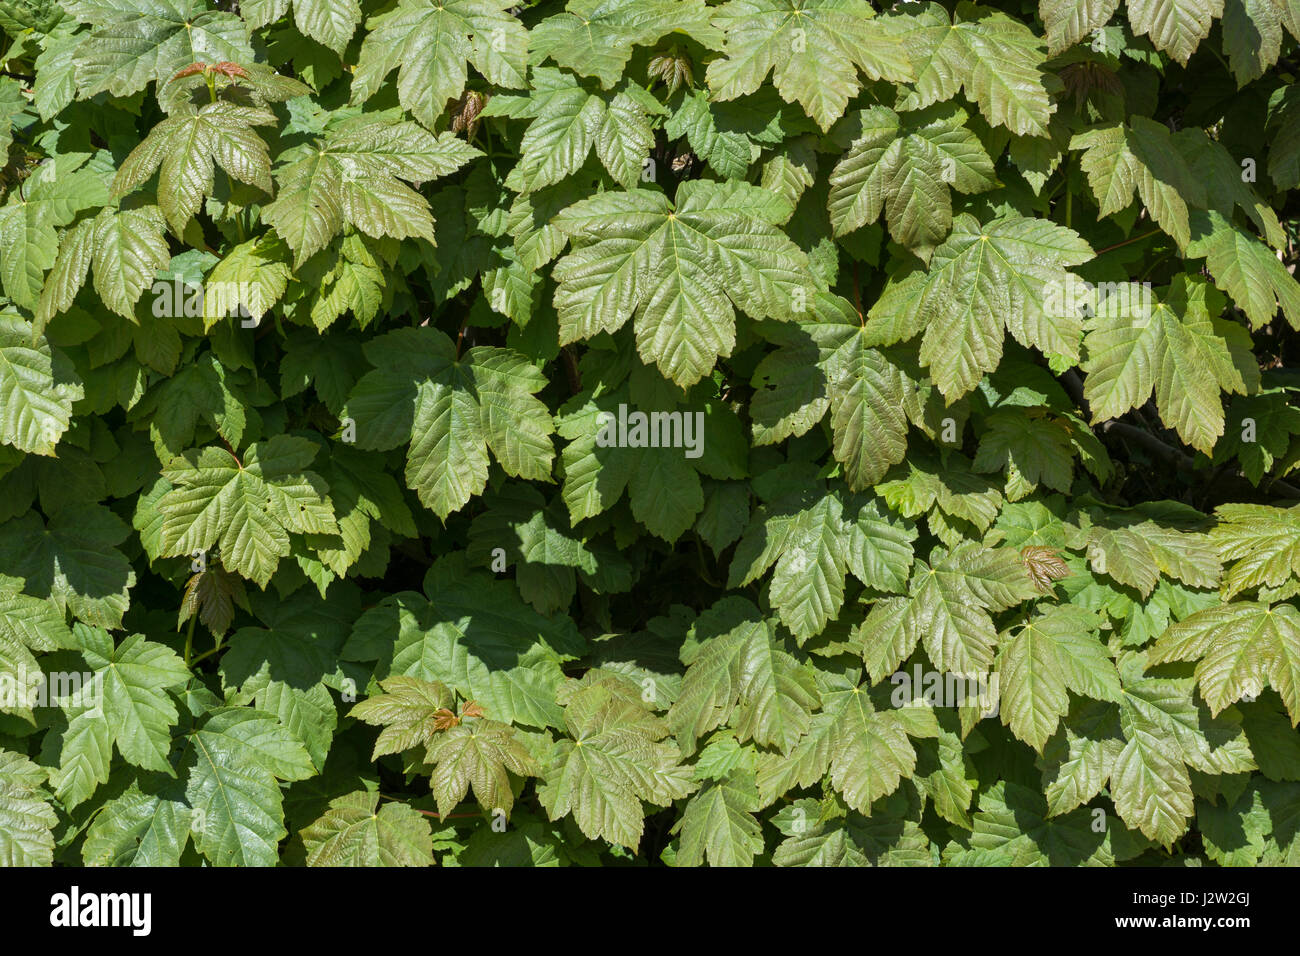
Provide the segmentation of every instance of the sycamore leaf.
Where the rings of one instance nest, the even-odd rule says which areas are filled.
[[[203,106],[194,113],[169,116],[156,125],[119,167],[113,186],[114,196],[123,196],[149,180],[155,171],[159,171],[157,191],[159,203],[174,232],[181,233],[186,224],[200,209],[204,198],[213,192],[214,165],[219,165],[231,177],[270,193],[272,188],[269,157],[266,144],[252,127],[276,124],[275,116],[269,111],[219,100]]]
[[[219,545],[223,567],[265,587],[281,558],[290,555],[290,534],[337,534],[337,525],[324,481],[307,467],[317,455],[318,446],[307,440],[279,434],[266,441],[248,446],[242,460],[219,446],[192,450],[176,458],[162,472],[172,487],[157,504],[163,518],[161,542],[163,556],[193,555]]]
[[[69,368],[62,355],[53,351],[44,335],[34,336],[31,324],[10,313],[0,313],[0,442],[28,453],[51,456],[70,424],[73,402],[84,397],[84,389]]]
[[[215,866],[273,866],[278,858],[277,844],[286,835],[280,781],[304,780],[316,773],[304,747],[272,716],[256,709],[228,707],[213,710],[199,728],[185,735],[182,766],[187,775],[185,798],[194,811],[191,823],[195,847]]]
[[[914,273],[888,286],[871,311],[872,322],[892,323],[896,331],[887,340],[900,341],[924,331],[919,358],[946,399],[952,401],[974,388],[981,376],[996,369],[1001,359],[1005,329],[1024,345],[1071,358],[1077,357],[1081,318],[1053,305],[1069,282],[1067,269],[1091,260],[1094,251],[1075,232],[1046,220],[1007,216],[982,225],[972,216],[964,213],[955,218],[951,236],[935,250],[927,273]]]
[[[359,791],[331,799],[328,811],[301,832],[309,866],[430,866],[433,861],[433,844],[428,822],[418,811],[400,802],[388,802],[379,807],[379,793]]]
[[[1074,135],[1069,149],[1083,151],[1080,163],[1099,206],[1100,216],[1114,215],[1129,205],[1135,191],[1155,221],[1184,248],[1191,239],[1188,206],[1205,207],[1207,200],[1203,180],[1195,175],[1176,147],[1168,127],[1144,117],[1133,116],[1127,125],[1117,124],[1096,128]]]
[[[349,225],[372,237],[421,238],[434,243],[433,221],[427,200],[401,180],[418,183],[450,174],[481,153],[449,132],[433,135],[415,124],[384,114],[365,114],[342,121],[316,142],[296,147],[281,155],[275,177],[276,199],[264,207],[263,216],[293,251],[298,265],[325,247]]]
[[[563,680],[562,663],[575,657],[583,646],[572,621],[563,616],[544,617],[522,602],[512,586],[457,562],[450,567],[435,567],[428,585],[433,602],[408,591],[387,598],[359,618],[342,652],[343,660],[376,660],[379,678],[400,675],[445,686],[478,703],[490,719],[535,727],[558,726],[563,717],[555,695]],[[414,735],[433,725],[433,711],[425,711],[426,706],[446,701],[436,687],[417,690],[398,685],[399,699],[364,706],[365,719],[401,725],[392,735],[385,734],[375,746],[386,749],[417,739]],[[387,719],[397,707],[411,710],[410,717],[399,721]],[[467,579],[457,582],[451,575],[459,568]]]
[[[708,64],[707,80],[715,98],[725,101],[756,91],[771,72],[775,86],[786,102],[798,102],[825,132],[837,120],[860,87],[859,70],[875,81],[907,82],[915,78],[904,43],[881,22],[874,20],[872,8],[862,0],[732,0],[713,11],[713,23],[727,34],[723,56]]]
[[[1041,752],[1045,743],[1056,730],[1060,719],[1069,712],[1067,689],[1077,694],[1117,702],[1120,694],[1119,676],[1104,646],[1095,636],[1100,621],[1090,612],[1078,607],[1060,606],[1026,622],[1013,637],[1000,641],[996,670],[1000,679],[1000,717],[1016,736]]]
[[[1039,0],[1039,13],[1045,27],[1050,53],[1055,55],[1079,42],[1106,24],[1119,7],[1119,0]]]
[[[841,793],[847,806],[869,816],[875,801],[895,791],[903,779],[911,776],[917,757],[909,736],[933,734],[935,728],[926,729],[907,720],[899,710],[876,710],[865,685],[858,685],[862,674],[851,671],[845,674],[822,673],[822,709],[812,717],[807,733],[800,738],[787,757],[769,753],[759,756],[758,783],[762,805],[768,804],[792,787],[813,785],[828,774],[835,789]]]
[[[722,47],[722,32],[708,22],[711,11],[702,0],[569,0],[562,12],[547,17],[532,27],[528,35],[528,44],[535,63],[548,59],[580,75],[597,77],[605,88],[614,87],[622,74],[635,46],[650,46],[666,35],[676,32],[687,34],[713,50]]]
[[[787,752],[809,725],[810,713],[818,701],[813,669],[793,656],[776,636],[774,625],[763,618],[757,608],[742,598],[730,597],[718,603],[698,619],[693,630],[702,644],[692,652],[680,692],[666,719],[687,754],[694,750],[697,738],[725,722],[734,726],[740,738]]]
[[[54,807],[50,805],[45,787],[45,771],[22,754],[0,749],[0,865],[8,867],[33,866],[52,866],[55,837],[52,832],[58,821]]]
[[[953,17],[937,2],[928,2],[920,10],[895,17],[889,26],[902,40],[915,69],[915,81],[897,105],[901,110],[916,110],[954,97],[960,89],[978,105],[983,116],[992,124],[1003,126],[1020,136],[1046,136],[1055,105],[1051,101],[1050,74],[1043,69],[1046,53],[1043,44],[1028,27],[1004,14],[962,2]]]
[[[669,726],[641,703],[638,689],[615,678],[616,683],[592,682],[571,694],[564,707],[564,724],[569,736],[560,738],[551,748],[537,791],[538,798],[552,820],[571,814],[583,834],[592,839],[604,839],[635,851],[644,829],[644,801],[661,807],[690,794],[698,787],[690,778],[690,768],[679,764],[676,747],[662,739],[669,735]]]
[[[1245,697],[1252,700],[1262,692],[1265,681],[1280,695],[1291,717],[1293,726],[1300,723],[1300,613],[1286,603],[1271,607],[1265,603],[1239,602],[1206,609],[1170,626],[1153,647],[1150,660],[1152,664],[1178,660],[1197,660],[1195,676],[1203,697],[1216,715],[1230,704]]]
[[[1148,35],[1156,48],[1169,53],[1179,63],[1186,65],[1201,41],[1209,34],[1213,20],[1224,14],[1224,0],[1128,0],[1126,5],[1130,24],[1136,36]]]
[[[573,249],[556,264],[552,273],[558,284],[555,296],[562,344],[617,330],[634,315],[638,351],[646,364],[656,364],[663,375],[686,387],[704,377],[720,356],[730,355],[735,344],[735,307],[755,318],[792,319],[817,290],[805,255],[775,225],[784,218],[784,202],[761,188],[738,182],[716,183],[697,179],[680,185],[673,205],[663,194],[640,189],[602,194],[569,207],[554,221],[573,243]]]
[[[397,90],[399,101],[422,125],[431,130],[449,101],[462,94],[470,64],[491,83],[513,89],[525,88],[528,34],[522,23],[509,13],[511,0],[399,0],[397,7],[369,18],[352,82],[352,103],[364,103],[376,94],[388,73],[398,69]]]
[[[88,40],[77,47],[75,55],[78,96],[84,99],[106,91],[120,98],[144,89],[153,80],[159,88],[179,70],[196,62],[209,63],[254,60],[246,25],[237,14],[212,8],[202,0],[124,0],[106,3],[95,0],[69,0],[61,5],[73,16],[91,26]]]
[[[46,522],[34,511],[0,526],[0,572],[23,579],[26,594],[50,599],[58,608],[70,610],[75,617],[88,624],[105,627],[119,627],[129,602],[128,591],[135,584],[136,574],[124,555],[117,548],[131,533],[125,523],[104,505],[92,504],[71,505],[58,511]]]
[[[425,763],[432,767],[431,782],[440,813],[446,817],[465,796],[472,785],[474,797],[484,811],[491,813],[502,811],[508,816],[514,801],[509,772],[520,776],[538,776],[536,762],[508,725],[488,719],[470,719],[435,734],[427,746]]]
[[[589,93],[573,76],[551,68],[534,69],[529,97],[494,97],[480,116],[507,115],[533,119],[522,137],[520,161],[505,179],[506,187],[525,193],[556,184],[580,170],[593,149],[614,180],[631,190],[642,176],[642,166],[654,142],[649,115],[664,110],[644,89],[630,81],[612,96]]]
[[[758,793],[751,775],[737,772],[721,780],[711,782],[690,798],[673,831],[681,837],[676,863],[680,866],[700,866],[707,859],[711,866],[750,866],[764,847],[761,827],[753,815],[758,808]]]
[[[1300,328],[1300,285],[1266,245],[1213,210],[1193,217],[1194,238],[1187,248],[1188,257],[1205,257],[1207,266],[1218,287],[1229,295],[1250,321],[1252,328],[1259,328],[1272,321],[1280,309],[1293,328]]]
[[[193,810],[184,801],[183,793],[173,780],[159,786],[148,784],[143,789],[139,782],[133,782],[126,792],[107,801],[95,815],[88,829],[82,848],[82,862],[88,866],[119,866],[178,867],[190,833]]]
[[[299,30],[342,56],[361,18],[361,8],[357,0],[293,0],[293,19]],[[289,7],[289,0],[245,0],[238,9],[251,29],[258,29],[272,23],[285,15]]]
[[[962,193],[978,192],[995,186],[993,164],[977,137],[964,124],[965,112],[950,106],[934,107],[918,113],[899,114],[880,105],[851,116],[855,140],[831,173],[828,206],[835,235],[843,235],[875,221],[884,210],[893,239],[926,259],[947,235],[952,223],[950,187]]]
[[[1300,578],[1300,505],[1285,509],[1261,505],[1239,504],[1224,504],[1216,509],[1217,522],[1210,532],[1210,538],[1224,562],[1232,562],[1223,575],[1222,597],[1230,599],[1247,590],[1263,586],[1273,588],[1282,586],[1292,578]]]
[[[532,396],[547,383],[541,372],[517,351],[485,345],[468,350],[464,356],[444,333],[432,327],[400,329],[369,341],[363,351],[375,369],[361,378],[352,390],[343,414],[357,422],[357,447],[364,449],[390,449],[409,442],[405,479],[424,504],[444,519],[485,488],[490,451],[509,475],[536,480],[549,480],[554,453],[550,437],[554,429],[547,407]]]
[[[1084,341],[1085,395],[1096,422],[1119,417],[1129,410],[1145,403],[1154,389],[1159,416],[1192,446],[1209,454],[1225,428],[1221,390],[1244,394],[1246,389],[1222,327],[1214,320],[1222,310],[1223,298],[1202,280],[1180,274],[1158,297],[1147,288],[1132,284],[1121,285],[1097,305]]]

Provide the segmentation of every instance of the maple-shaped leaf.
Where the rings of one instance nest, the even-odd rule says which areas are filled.
[[[747,474],[742,426],[736,413],[725,404],[700,397],[709,391],[707,383],[685,396],[651,369],[637,365],[629,382],[610,390],[600,385],[582,391],[563,407],[556,421],[557,432],[570,443],[562,451],[561,463],[564,474],[563,497],[573,522],[605,512],[627,491],[633,516],[655,535],[672,543],[691,527],[704,506],[701,474],[718,479],[740,479]]]
[[[1146,402],[1154,389],[1159,416],[1188,444],[1209,454],[1223,432],[1225,419],[1220,391],[1247,392],[1233,353],[1231,324],[1218,318],[1224,298],[1201,279],[1178,274],[1168,288],[1156,295],[1149,288],[1135,284],[1121,284],[1096,305],[1084,342],[1084,393],[1096,422],[1116,418]]]
[[[358,0],[293,0],[293,21],[300,31],[342,56],[363,14]],[[239,7],[240,13],[251,29],[259,29],[283,18],[290,8],[290,0],[244,0]]]
[[[553,821],[570,814],[582,832],[590,839],[602,839],[635,850],[643,834],[645,812],[643,801],[663,808],[693,792],[699,786],[690,778],[690,768],[679,763],[677,747],[664,739],[670,732],[666,722],[653,714],[641,700],[639,688],[618,677],[591,681],[568,697],[564,707],[564,725],[568,735],[557,740],[549,752],[537,790],[537,797]]]
[[[1139,508],[1138,514],[1096,512],[1086,540],[1088,560],[1093,571],[1137,590],[1145,597],[1149,596],[1163,574],[1196,588],[1214,588],[1219,584],[1220,562],[1211,540],[1197,529],[1183,530],[1175,525],[1150,518]]]
[[[1061,816],[1049,816],[1046,801],[1034,790],[1013,782],[1000,781],[981,795],[979,809],[974,815],[970,847],[992,853],[997,865],[1010,866],[1052,865],[1059,866],[1114,866],[1114,857],[1107,831],[1097,832],[1092,825],[1092,814],[1083,808]]]
[[[554,222],[572,240],[573,248],[552,270],[558,285],[555,295],[561,345],[616,330],[634,316],[638,352],[646,364],[656,364],[664,376],[685,387],[706,376],[720,356],[730,355],[735,344],[735,307],[755,318],[794,319],[817,290],[806,255],[776,227],[788,214],[784,202],[764,189],[741,182],[718,183],[697,179],[681,184],[674,203],[661,193],[642,189],[605,193],[577,203],[562,212]]]
[[[287,246],[276,234],[268,232],[262,236],[239,244],[232,249],[214,266],[205,279],[203,301],[205,332],[231,315],[246,314],[258,322],[285,293],[291,273]]]
[[[105,627],[119,627],[129,603],[128,590],[135,584],[136,574],[118,547],[130,535],[130,529],[113,511],[97,503],[72,504],[56,511],[47,523],[33,510],[0,526],[0,573],[22,579],[26,594],[49,599],[61,610],[67,610],[84,623]]]
[[[278,858],[277,844],[288,834],[284,826],[283,799],[279,781],[306,780],[316,772],[305,749],[271,714],[245,707],[221,707],[210,712],[200,726],[183,737],[181,768],[186,780],[185,798],[194,811],[191,822],[194,846],[215,866],[273,866]]]
[[[721,49],[722,32],[710,23],[711,10],[703,0],[568,0],[563,11],[546,17],[531,28],[527,37],[533,62],[542,62],[547,58],[579,75],[597,77],[606,89],[616,85],[624,71],[634,46],[649,46],[671,33],[684,33],[711,49]]]
[[[917,535],[913,526],[887,510],[877,499],[851,498],[846,504],[835,494],[818,494],[816,488],[791,489],[756,510],[732,558],[728,586],[741,587],[755,580],[775,565],[768,593],[783,622],[801,643],[822,630],[839,612],[843,602],[845,575],[851,572],[866,585],[884,591],[902,591],[912,559],[912,542]]]
[[[1300,613],[1287,603],[1274,606],[1257,602],[1236,602],[1206,609],[1170,626],[1152,648],[1150,663],[1155,664],[1178,660],[1197,661],[1195,673],[1202,696],[1216,715],[1233,702],[1246,697],[1252,700],[1261,693],[1266,681],[1280,695],[1291,717],[1293,726],[1300,723]]]
[[[471,563],[489,568],[502,550],[508,567],[512,570],[521,595],[541,613],[545,614],[569,606],[574,596],[579,575],[587,582],[599,573],[604,556],[571,528],[566,507],[559,495],[549,502],[532,488],[521,484],[512,484],[488,500],[486,510],[473,520],[466,554]]]
[[[107,800],[96,813],[87,831],[81,854],[85,866],[179,866],[189,838],[193,811],[185,802],[183,788],[178,782],[159,777],[144,782],[133,781],[126,791]]]
[[[440,682],[399,675],[393,675],[379,682],[384,693],[370,697],[356,704],[349,715],[366,723],[383,727],[372,752],[372,759],[429,744],[439,730],[439,715],[454,705],[455,696],[452,690]]]
[[[341,120],[314,143],[305,143],[281,154],[275,177],[276,199],[264,207],[263,217],[290,246],[299,265],[326,246],[350,224],[368,236],[402,238],[421,237],[433,243],[433,221],[427,200],[402,180],[418,183],[448,175],[482,153],[448,132],[435,135],[389,113],[354,116]]]
[[[85,219],[63,234],[57,258],[43,288],[34,323],[41,330],[53,316],[68,310],[92,267],[94,289],[100,302],[123,317],[135,322],[134,309],[142,294],[155,283],[157,273],[167,268],[171,257],[165,234],[166,219],[157,205],[121,210],[106,206],[92,219]]]
[[[388,73],[398,69],[397,92],[400,103],[425,127],[433,130],[448,101],[459,97],[465,88],[469,64],[494,85],[518,90],[527,86],[526,71],[528,34],[523,24],[510,14],[511,0],[399,0],[397,7],[369,18],[352,82],[352,103],[364,103],[376,94]]]
[[[1179,63],[1186,65],[1202,40],[1208,36],[1213,20],[1224,14],[1225,0],[1128,0],[1126,5],[1130,24],[1136,36],[1149,36],[1155,48],[1170,54]]]
[[[1186,251],[1189,257],[1204,258],[1217,287],[1227,293],[1248,318],[1253,328],[1259,328],[1271,322],[1280,310],[1293,328],[1300,328],[1300,284],[1268,246],[1215,211],[1192,215],[1193,238]]]
[[[80,211],[103,205],[109,201],[107,182],[106,154],[66,153],[44,162],[32,169],[19,189],[11,189],[5,203],[0,209],[0,287],[14,304],[27,309],[34,309],[42,297],[47,272],[55,265],[60,241],[57,230],[72,223]]]
[[[1119,0],[1039,0],[1039,13],[1044,25],[1050,53],[1055,55],[1091,35],[1106,24],[1119,7]]]
[[[479,717],[460,721],[449,728],[436,733],[428,743],[424,762],[431,766],[431,784],[440,813],[445,818],[472,788],[475,799],[484,811],[490,813],[503,812],[508,816],[514,802],[510,776],[539,776],[536,761],[508,724]]]
[[[51,456],[70,424],[73,403],[84,396],[84,389],[62,353],[53,350],[44,335],[34,335],[32,325],[13,313],[3,312],[0,316],[0,442],[31,454]]]
[[[1028,27],[1004,14],[966,2],[959,3],[953,17],[937,2],[929,2],[918,8],[904,5],[889,21],[889,26],[901,39],[915,70],[915,80],[896,106],[901,110],[916,110],[953,97],[960,91],[979,106],[981,113],[991,124],[1004,126],[1019,136],[1048,136],[1048,124],[1056,105],[1050,100],[1055,85],[1052,75],[1043,68],[1047,53],[1043,43]]]
[[[787,102],[798,102],[825,132],[843,113],[848,101],[860,90],[859,70],[875,81],[909,82],[915,76],[903,43],[881,22],[874,21],[872,8],[861,0],[732,0],[713,11],[713,23],[727,34],[723,56],[708,64],[707,82],[715,98],[725,101],[756,91],[771,72],[776,89]]]
[[[1029,573],[1031,580],[1039,591],[1046,594],[1052,592],[1052,582],[1068,577],[1071,569],[1055,548],[1032,544],[1021,549],[1021,558]]]
[[[1069,149],[1084,151],[1079,161],[1104,217],[1124,210],[1131,202],[1135,191],[1155,222],[1182,247],[1186,247],[1191,238],[1188,206],[1204,207],[1208,200],[1203,180],[1195,174],[1176,146],[1167,126],[1144,117],[1133,115],[1126,124],[1113,124],[1074,134]]]
[[[186,584],[178,616],[178,629],[183,623],[196,615],[215,637],[221,637],[227,632],[233,620],[236,606],[249,610],[243,580],[219,565],[213,563],[192,576]]]
[[[642,86],[628,80],[611,94],[590,93],[575,77],[553,68],[538,68],[533,71],[531,88],[528,97],[499,96],[492,98],[480,116],[505,115],[532,119],[520,142],[520,160],[505,179],[505,186],[522,194],[556,184],[581,169],[593,149],[613,179],[627,189],[634,188],[643,171],[643,163],[654,143],[650,115],[666,111]]]
[[[966,112],[948,104],[902,115],[881,105],[853,114],[844,122],[853,138],[850,147],[830,174],[829,211],[835,234],[840,237],[878,219],[884,210],[892,238],[927,260],[953,224],[950,188],[966,194],[993,188],[996,183],[992,162],[975,134],[965,126]]]
[[[70,807],[84,802],[109,775],[108,759],[114,744],[124,760],[137,766],[171,775],[169,759],[172,741],[171,729],[178,720],[178,711],[168,691],[177,692],[191,677],[189,670],[173,650],[135,633],[116,645],[107,631],[78,626],[77,637],[81,652],[94,675],[91,687],[82,689],[82,699],[67,707],[69,717],[57,768],[50,777],[61,800]]]
[[[758,794],[752,774],[741,771],[707,784],[690,798],[672,832],[679,835],[679,846],[676,861],[677,866],[700,866],[707,859],[710,866],[751,866],[756,855],[761,854],[764,847],[762,828],[753,814],[758,808]]]
[[[173,486],[156,505],[163,516],[161,543],[163,556],[191,555],[220,545],[222,566],[265,587],[282,558],[291,554],[290,534],[335,534],[339,530],[323,479],[308,469],[319,448],[307,439],[278,435],[246,448],[242,460],[221,447],[194,449],[172,460],[161,474]]]
[[[874,681],[885,679],[921,643],[932,664],[939,670],[972,675],[987,673],[993,662],[997,636],[989,611],[1004,610],[1038,595],[1025,566],[1015,551],[1008,548],[988,549],[966,542],[949,551],[936,548],[929,563],[916,561],[906,597],[892,597],[876,602],[861,626],[864,662]]]
[[[943,396],[951,402],[973,389],[981,376],[996,369],[1001,359],[1005,330],[1023,344],[1053,354],[1077,358],[1081,317],[1055,305],[1071,279],[1067,269],[1093,259],[1093,249],[1073,231],[1046,220],[1007,215],[983,224],[967,213],[955,218],[951,235],[933,254],[928,272],[913,272],[888,286],[870,313],[872,321],[890,326],[889,341],[903,340],[923,331],[920,358]]]
[[[824,812],[818,801],[806,798],[794,801],[775,815],[773,822],[786,838],[774,851],[772,861],[776,866],[841,867],[885,866],[932,866],[938,863],[938,853],[920,826],[918,802],[897,792],[877,802],[870,817],[866,817],[854,811]]]
[[[172,115],[159,122],[119,167],[113,186],[114,196],[123,196],[146,182],[158,170],[157,196],[159,204],[173,230],[179,234],[213,190],[214,166],[219,165],[229,176],[269,193],[272,189],[270,162],[266,143],[254,130],[255,126],[275,125],[276,117],[268,110],[218,100],[200,107],[196,112]]]
[[[783,646],[771,621],[765,620],[757,608],[744,598],[727,597],[699,617],[692,631],[700,646],[692,648],[680,694],[667,715],[668,723],[687,753],[694,751],[696,739],[725,722],[734,727],[740,738],[787,752],[808,726],[810,715],[818,700],[813,669]]]
[[[61,5],[68,13],[91,26],[87,40],[75,49],[76,84],[80,98],[88,98],[106,91],[118,98],[143,90],[152,80],[160,87],[180,69],[197,62],[250,61],[254,59],[246,24],[237,14],[212,8],[203,0],[124,0],[106,3],[95,0],[69,0]]]
[[[388,449],[409,443],[405,479],[426,506],[443,518],[462,507],[486,486],[490,451],[509,475],[535,480],[549,480],[554,453],[550,437],[554,429],[547,407],[533,395],[547,384],[543,374],[522,355],[510,349],[487,346],[474,347],[461,356],[454,342],[434,327],[398,329],[365,343],[364,353],[375,369],[361,378],[351,392],[344,413],[356,422],[359,449]]]
[[[1040,752],[1070,709],[1066,691],[1103,700],[1118,701],[1120,693],[1119,676],[1105,646],[1096,636],[1100,621],[1093,613],[1082,608],[1065,605],[1052,608],[1028,621],[1012,636],[1001,638],[996,665],[999,682],[1001,718],[1016,736]]]
[[[377,661],[376,676],[402,675],[444,685],[480,705],[490,719],[536,727],[559,726],[563,717],[555,695],[564,678],[561,664],[578,656],[585,646],[570,618],[560,615],[545,617],[526,605],[507,581],[494,581],[488,573],[470,569],[457,557],[436,565],[425,584],[432,600],[407,591],[386,598],[359,618],[341,654],[344,660]],[[411,719],[421,721],[417,728],[383,739],[385,747],[410,739],[410,734],[436,721],[436,710],[449,705],[436,689],[425,688],[423,694],[407,688],[392,705],[417,708]]]
[[[404,866],[411,867],[430,866],[433,862],[433,843],[429,823],[420,812],[400,802],[379,803],[380,795],[374,792],[356,791],[331,800],[327,811],[301,832],[309,866],[351,867]]]
[[[870,816],[873,802],[894,792],[902,780],[911,776],[916,764],[916,754],[909,735],[931,735],[935,728],[908,721],[901,710],[877,710],[871,699],[868,685],[861,684],[862,671],[851,669],[844,673],[823,671],[819,673],[822,707],[809,723],[808,729],[787,756],[760,754],[758,778],[761,805],[767,805],[794,786],[811,786],[827,776],[850,808]]]
[[[52,866],[55,840],[52,830],[59,821],[45,786],[46,771],[22,754],[0,749],[0,865],[7,867]]]
[[[1221,558],[1232,565],[1223,574],[1222,595],[1226,601],[1247,590],[1260,587],[1279,588],[1293,578],[1300,578],[1300,505],[1284,509],[1263,505],[1239,504],[1224,504],[1215,509],[1216,522],[1209,535]]]

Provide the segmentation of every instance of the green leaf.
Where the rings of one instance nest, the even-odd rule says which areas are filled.
[[[1000,13],[962,2],[952,18],[938,3],[928,2],[918,12],[895,18],[891,26],[911,58],[916,80],[897,106],[904,110],[916,110],[954,97],[960,90],[977,105],[989,123],[1006,127],[1019,136],[1047,136],[1047,126],[1055,107],[1051,100],[1050,74],[1043,69],[1047,54],[1041,41],[1024,25]]]
[[[163,555],[193,555],[219,545],[223,567],[265,587],[281,558],[291,554],[289,533],[334,534],[338,528],[324,481],[307,467],[317,455],[317,446],[307,440],[283,435],[249,446],[240,458],[217,446],[193,450],[172,460],[162,475],[173,486],[157,504],[163,516],[161,543]]]
[[[644,802],[663,807],[690,794],[697,787],[690,779],[690,770],[677,762],[677,748],[662,739],[670,733],[666,723],[646,709],[634,687],[617,678],[587,684],[569,697],[563,710],[568,737],[559,738],[550,750],[536,794],[552,821],[571,814],[583,833],[590,839],[603,839],[635,850],[644,830]]]
[[[426,506],[444,518],[483,491],[487,478],[489,449],[509,475],[536,480],[548,480],[554,454],[549,435],[555,430],[546,406],[532,396],[546,384],[541,372],[514,350],[485,346],[470,349],[462,358],[448,336],[433,328],[401,329],[369,341],[363,351],[376,369],[361,378],[351,392],[343,414],[356,420],[358,448],[389,449],[409,442],[405,479]]]
[[[603,194],[570,206],[555,221],[574,247],[552,270],[559,285],[555,295],[562,344],[617,330],[634,315],[638,351],[646,364],[655,364],[666,377],[685,387],[695,383],[735,347],[735,308],[755,318],[791,319],[816,291],[805,255],[777,229],[779,199],[761,188],[739,183],[684,182],[672,205],[661,194],[643,190]]]
[[[758,808],[758,795],[752,776],[736,773],[722,780],[711,782],[690,798],[673,832],[681,835],[676,863],[680,866],[699,866],[707,859],[711,866],[751,866],[755,856],[763,852],[762,829],[753,814]]]
[[[433,860],[433,847],[429,824],[418,811],[401,803],[386,803],[379,808],[380,794],[361,791],[340,796],[331,801],[327,812],[301,832],[309,866],[429,866]]]
[[[872,322],[891,322],[898,331],[887,336],[889,341],[904,340],[924,330],[919,357],[942,394],[950,401],[972,390],[981,376],[996,369],[1002,357],[1004,329],[1024,345],[1071,358],[1078,356],[1080,317],[1054,305],[1070,281],[1067,269],[1091,260],[1094,252],[1075,232],[1048,221],[1009,216],[982,225],[966,213],[955,218],[952,234],[934,253],[927,274],[912,273],[907,279],[888,286],[871,311]]]
[[[905,83],[915,77],[902,41],[883,24],[872,19],[873,10],[862,0],[732,0],[716,10],[712,22],[726,34],[724,56],[710,63],[706,78],[715,98],[725,101],[756,91],[771,72],[775,87],[787,102],[798,102],[825,132],[843,113],[848,101],[860,90],[859,70],[871,79]]]
[[[369,18],[352,82],[352,103],[364,103],[376,94],[387,74],[398,69],[397,90],[401,105],[430,130],[448,102],[463,93],[470,64],[493,84],[514,89],[525,88],[528,35],[523,25],[509,13],[510,3],[504,0],[401,0],[395,8]]]

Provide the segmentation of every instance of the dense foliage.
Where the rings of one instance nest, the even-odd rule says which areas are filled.
[[[872,5],[848,0],[0,0],[0,864],[234,864],[1300,864],[1300,492],[1287,478],[1300,464],[1300,287],[1294,278],[1300,199],[1300,0],[1016,0]]]

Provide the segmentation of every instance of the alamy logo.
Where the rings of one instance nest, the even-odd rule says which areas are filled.
[[[0,673],[0,710],[13,710],[60,706],[79,710],[83,708],[91,717],[102,714],[103,680],[93,672],[73,672],[29,670],[20,667],[14,670]]]
[[[999,712],[999,676],[996,672],[967,674],[924,670],[920,664],[915,664],[912,675],[900,670],[891,675],[890,682],[895,685],[890,699],[894,707],[918,707],[922,706],[952,708],[976,705],[982,718],[997,716]]]
[[[704,452],[704,412],[628,412],[627,404],[620,404],[617,416],[607,410],[599,413],[600,430],[595,443],[600,447],[664,448],[669,447],[685,449],[685,457],[691,459],[700,458]]]
[[[249,303],[253,303],[261,291],[248,281],[219,281],[202,284],[187,283],[178,276],[169,281],[156,280],[151,287],[153,297],[152,312],[154,316],[172,318],[210,316],[239,316],[243,327],[254,327],[259,323],[249,308]]]
[[[51,896],[50,926],[64,928],[91,927],[130,927],[134,936],[149,936],[151,929],[151,893],[81,893],[78,886],[73,885],[68,893],[59,893]]]

